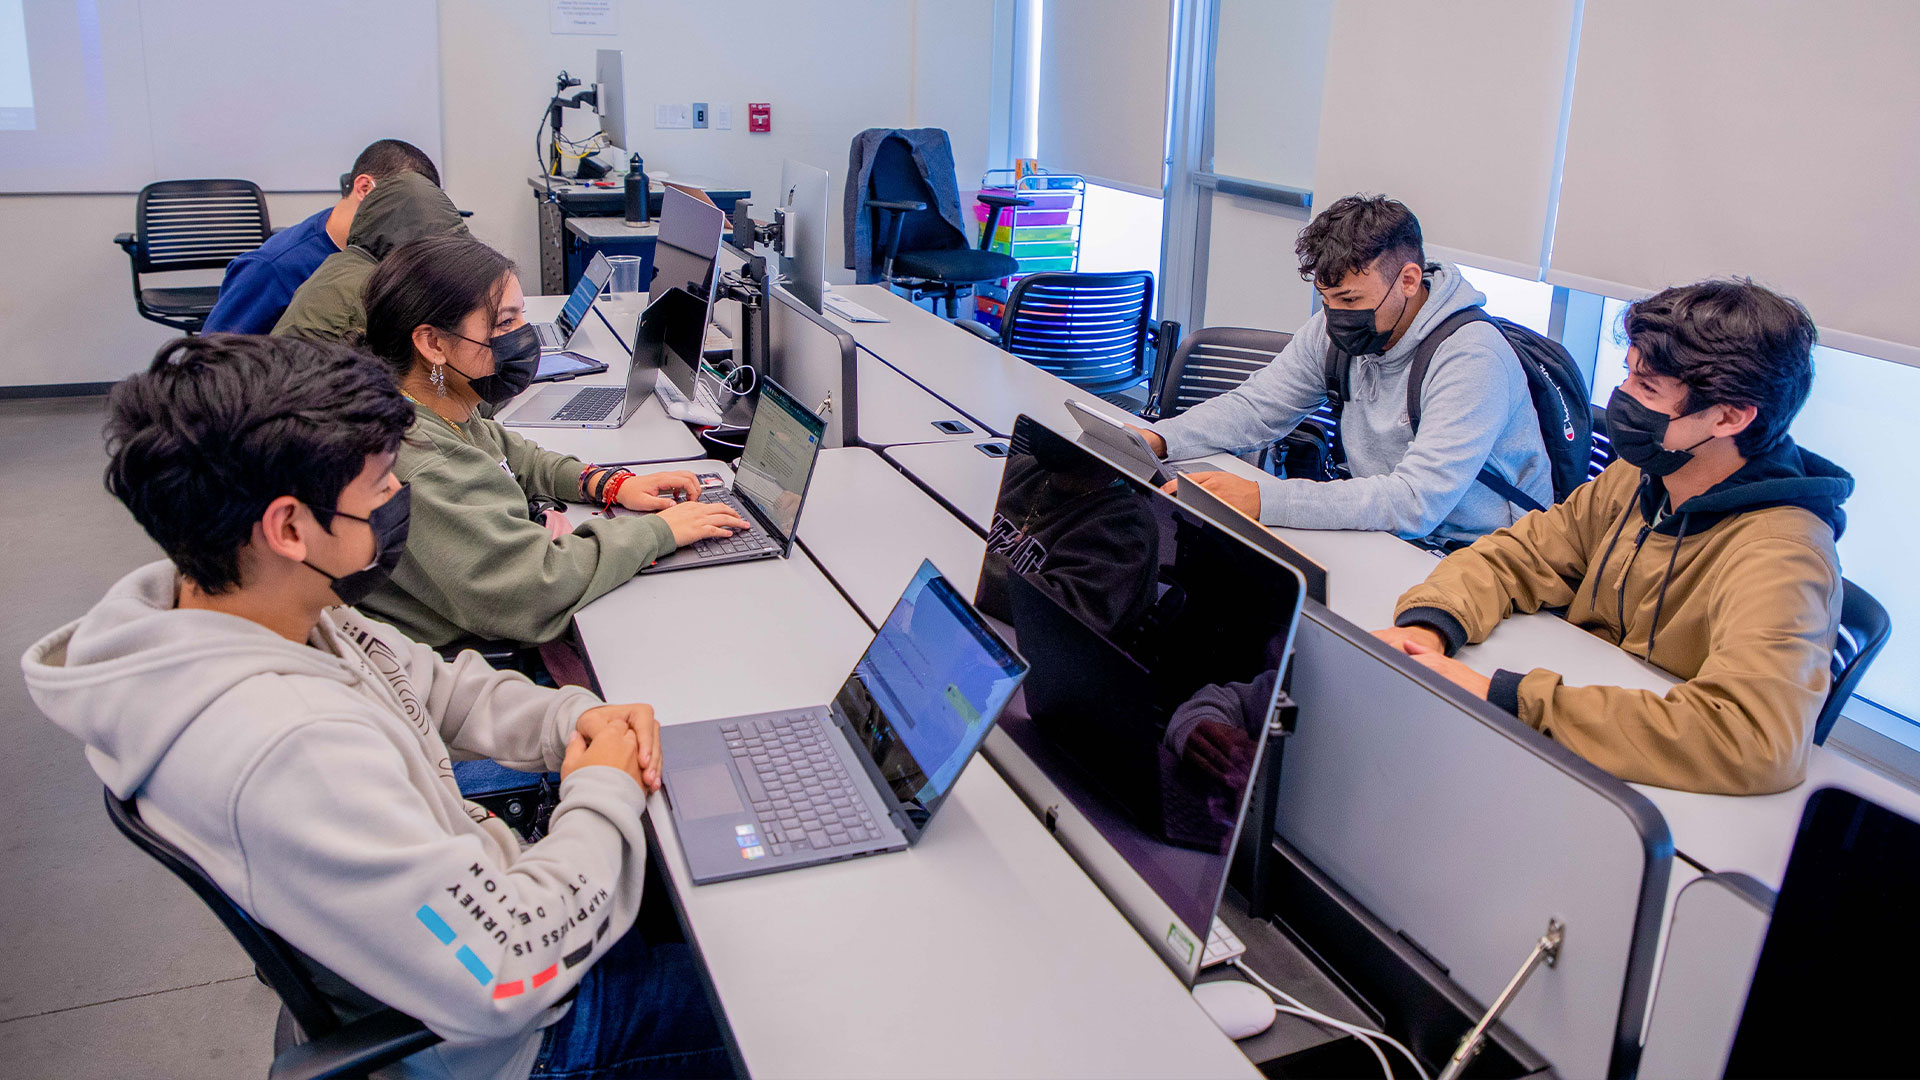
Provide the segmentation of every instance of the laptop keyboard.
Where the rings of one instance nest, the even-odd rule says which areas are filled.
[[[553,414],[552,420],[578,420],[595,421],[607,419],[624,404],[627,391],[625,387],[584,387],[564,406]]]
[[[748,529],[728,537],[711,538],[698,541],[687,548],[699,558],[708,559],[734,555],[778,550],[778,545],[755,524]],[[735,496],[725,489],[704,490],[698,501],[727,506],[741,518],[751,523],[753,519]]]
[[[720,726],[759,823],[759,836],[771,855],[802,854],[834,850],[881,839],[882,833],[867,805],[853,785],[847,769],[834,749],[824,724],[814,717],[762,719]]]
[[[1229,961],[1245,953],[1246,947],[1223,922],[1216,918],[1213,922],[1200,967],[1204,969]]]

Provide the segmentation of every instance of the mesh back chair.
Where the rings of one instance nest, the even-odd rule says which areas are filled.
[[[1238,387],[1254,373],[1270,364],[1291,340],[1291,333],[1236,327],[1205,327],[1182,340],[1169,362],[1158,367],[1146,417],[1155,420],[1177,416],[1198,404]]]
[[[1588,471],[1588,479],[1595,478],[1617,458],[1607,431],[1606,420],[1606,410],[1603,406],[1591,406],[1592,446]]]
[[[1816,721],[1813,742],[1817,745],[1823,744],[1838,719],[1843,708],[1874,659],[1884,647],[1891,634],[1891,621],[1888,612],[1874,597],[1849,580],[1842,578],[1843,596],[1841,617],[1831,662],[1832,685]]]
[[[358,1077],[442,1041],[418,1021],[395,1010],[384,1009],[345,1025],[317,986],[294,950],[232,901],[193,859],[153,831],[141,818],[133,800],[120,800],[108,789],[104,797],[109,817],[124,836],[182,880],[208,905],[251,958],[262,981],[275,991],[282,1003],[283,1021],[290,1016],[309,1041],[278,1051],[269,1074],[275,1080]]]
[[[985,249],[1006,207],[1031,205],[1029,200],[982,193],[978,199],[990,207],[989,222],[978,249],[971,247],[966,236],[938,213],[936,195],[914,159],[907,140],[896,135],[886,138],[876,151],[863,200],[863,212],[874,214],[873,235],[881,281],[903,290],[911,301],[934,295],[945,299],[949,318],[958,317],[958,298],[978,284],[1016,274],[1019,265],[1011,255]],[[958,200],[957,184],[952,194]]]
[[[1149,373],[1148,352],[1168,336],[1152,323],[1153,275],[1147,271],[1105,273],[1037,273],[1019,279],[1009,295],[999,337],[1000,346],[1017,357],[1093,393],[1104,395],[1137,386]]]
[[[233,179],[163,181],[147,185],[137,197],[136,232],[119,234],[114,240],[130,257],[134,295],[139,313],[147,319],[186,333],[198,333],[219,296],[219,286],[144,288],[142,274],[198,270],[224,269],[231,260],[260,246],[271,234],[267,205],[260,189],[249,181]]]

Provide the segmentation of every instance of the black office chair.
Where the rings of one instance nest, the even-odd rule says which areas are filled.
[[[1008,298],[997,343],[1008,352],[1075,385],[1137,411],[1147,403],[1130,394],[1151,374],[1161,348],[1170,348],[1180,329],[1176,323],[1157,325],[1152,321],[1153,275],[1145,271],[1102,273],[1047,272],[1029,275],[1016,282]],[[987,337],[991,334],[975,324],[959,324]]]
[[[1183,339],[1168,362],[1157,366],[1147,409],[1142,415],[1150,421],[1175,417],[1194,406],[1238,387],[1251,375],[1267,366],[1290,343],[1291,333],[1238,327],[1205,327]]]
[[[1832,685],[1816,721],[1813,741],[1816,746],[1823,744],[1837,721],[1843,708],[1874,659],[1884,647],[1891,634],[1891,621],[1888,612],[1874,597],[1849,580],[1842,578],[1843,598],[1840,622],[1831,661]]]
[[[236,179],[162,181],[148,185],[139,193],[136,210],[136,232],[119,234],[114,241],[129,255],[136,306],[142,317],[188,334],[199,332],[218,298],[219,286],[144,288],[142,274],[225,268],[234,258],[260,246],[272,233],[265,197],[255,183]]]
[[[1606,425],[1606,408],[1594,404],[1591,409],[1592,444],[1588,474],[1589,480],[1596,477],[1617,459]]]
[[[395,1010],[385,1008],[346,1025],[319,990],[295,951],[226,896],[197,863],[146,825],[132,800],[120,800],[108,789],[104,797],[109,817],[123,835],[186,883],[213,911],[252,960],[261,979],[281,997],[283,1030],[289,1017],[308,1041],[277,1050],[269,1075],[272,1080],[322,1080],[362,1076],[442,1041],[418,1021]]]
[[[982,193],[978,199],[990,208],[988,225],[977,249],[936,210],[937,196],[915,161],[906,139],[896,134],[885,139],[875,153],[866,191],[862,193],[862,211],[873,215],[873,234],[880,280],[916,301],[931,295],[945,299],[948,319],[957,318],[959,296],[971,295],[974,285],[1011,276],[1019,269],[1012,255],[987,250],[1003,210],[1009,207],[1031,205],[1030,200]],[[957,184],[952,197],[958,202]]]

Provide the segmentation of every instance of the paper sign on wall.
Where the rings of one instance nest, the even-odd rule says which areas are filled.
[[[614,35],[618,33],[618,13],[617,0],[550,0],[550,31],[554,34],[597,35]]]

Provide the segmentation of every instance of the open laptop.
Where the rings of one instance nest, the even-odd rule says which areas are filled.
[[[790,554],[799,517],[826,429],[825,420],[800,404],[773,379],[763,378],[744,449],[736,464],[730,491],[722,485],[702,491],[701,501],[724,503],[753,526],[732,536],[702,540],[671,553],[639,571],[643,574],[769,558],[785,558]]]
[[[696,885],[904,849],[919,840],[1026,673],[1026,665],[930,562],[924,562],[831,702],[809,708],[664,727],[660,733],[666,791],[678,837]]]
[[[621,427],[654,391],[671,354],[689,338],[697,343],[705,313],[705,302],[674,289],[646,309],[637,320],[628,374],[624,385],[551,386],[523,395],[523,401],[498,419],[508,427],[609,429]]]
[[[1168,463],[1161,461],[1141,435],[1119,422],[1109,418],[1079,401],[1068,399],[1063,404],[1082,429],[1082,436],[1099,450],[1127,466],[1132,473],[1155,484],[1167,484],[1175,475],[1196,471],[1213,471],[1212,467],[1199,463]]]
[[[568,349],[597,298],[606,287],[611,278],[612,268],[605,254],[597,251],[561,310],[553,321],[533,324],[543,352],[556,352]]]
[[[1327,601],[1327,571],[1323,566],[1283,541],[1272,530],[1225,502],[1189,477],[1177,477],[1176,497],[1213,522],[1298,570],[1303,577],[1308,597],[1323,606]]]

